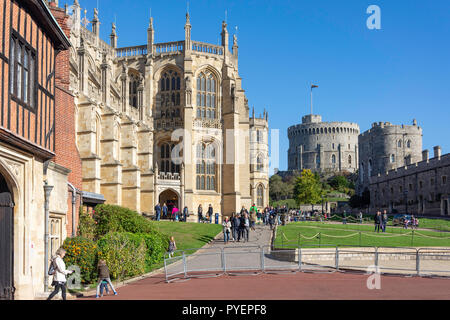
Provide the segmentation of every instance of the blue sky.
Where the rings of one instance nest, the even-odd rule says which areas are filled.
[[[265,108],[269,111],[269,128],[280,130],[280,170],[287,170],[288,127],[301,122],[302,115],[309,113],[309,86],[312,81],[320,87],[314,91],[314,112],[322,115],[324,121],[346,121],[359,123],[362,132],[370,128],[373,122],[386,121],[396,124],[411,124],[415,117],[423,130],[423,148],[432,151],[433,146],[441,145],[444,153],[450,153],[450,0],[394,0],[382,1],[348,0],[344,1],[328,0],[315,1],[297,0],[251,0],[247,1],[189,0],[193,40],[217,44],[226,10],[230,39],[238,25],[239,69],[250,105],[255,107],[257,115]],[[138,1],[98,0],[102,37],[107,40],[116,15],[119,47],[145,44],[150,8],[154,19],[156,42],[183,40],[187,1],[177,0],[153,1]],[[381,12],[381,30],[369,30],[366,25],[368,5],[379,5]],[[87,18],[91,19],[97,0],[79,0],[82,7],[88,10]],[[60,1],[61,7],[67,1]]]

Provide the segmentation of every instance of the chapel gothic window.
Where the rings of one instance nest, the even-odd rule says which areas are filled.
[[[169,70],[162,74],[159,85],[160,86],[161,118],[171,118],[180,117],[181,91],[181,80],[180,75],[177,71]]]
[[[134,75],[130,77],[129,88],[129,102],[130,106],[137,108],[138,106],[138,92],[139,80],[137,76]]]
[[[203,72],[198,75],[197,81],[197,118],[208,119],[216,119],[218,115],[217,112],[217,82],[212,74]]]
[[[176,145],[172,144],[165,143],[161,145],[160,150],[160,172],[169,173],[167,172],[176,173],[180,173],[180,165],[173,163],[171,155],[172,151],[175,146]]]
[[[262,185],[258,185],[257,190],[257,206],[259,207],[263,207],[264,195],[264,190]]]
[[[262,155],[258,155],[257,160],[256,171],[261,172],[263,171],[264,167],[263,157]]]
[[[207,145],[203,143],[198,143],[196,149],[196,156],[197,160],[196,169],[196,186],[197,190],[208,190],[212,191],[216,190],[216,164],[215,157],[216,159],[215,149],[212,144]]]

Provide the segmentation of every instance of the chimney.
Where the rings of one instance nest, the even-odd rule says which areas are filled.
[[[426,150],[422,151],[422,161],[428,161],[429,159],[429,150]]]
[[[434,157],[440,159],[441,157],[441,147],[439,146],[435,146],[434,149]]]

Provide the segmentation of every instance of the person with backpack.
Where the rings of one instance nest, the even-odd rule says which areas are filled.
[[[106,281],[110,286],[115,295],[117,295],[117,293],[110,279],[110,273],[105,260],[101,259],[98,262],[98,267],[97,265],[98,273],[98,277],[99,279],[96,291],[96,298],[99,298],[99,293],[102,282]]]
[[[66,300],[66,275],[72,274],[75,271],[67,270],[63,259],[66,253],[66,251],[61,247],[56,251],[56,255],[52,257],[52,258],[48,272],[48,276],[49,275],[53,276],[52,286],[55,287],[53,292],[49,296],[46,300],[51,300],[61,289],[63,300]]]

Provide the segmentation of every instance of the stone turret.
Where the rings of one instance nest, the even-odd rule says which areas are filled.
[[[116,48],[117,48],[117,40],[118,38],[116,32],[116,27],[115,23],[112,23],[112,30],[110,36],[110,43],[111,47]]]
[[[185,29],[185,52],[188,51],[190,51],[192,46],[191,41],[191,29],[190,18],[189,13],[186,13],[186,21],[184,29]]]
[[[148,55],[149,55],[153,54],[154,38],[154,34],[153,19],[154,18],[150,17],[149,24],[149,26],[147,30],[147,51]]]
[[[98,16],[98,9],[96,8],[94,8],[94,15],[93,19],[91,23],[92,23],[92,31],[98,38],[100,34],[100,22]]]

